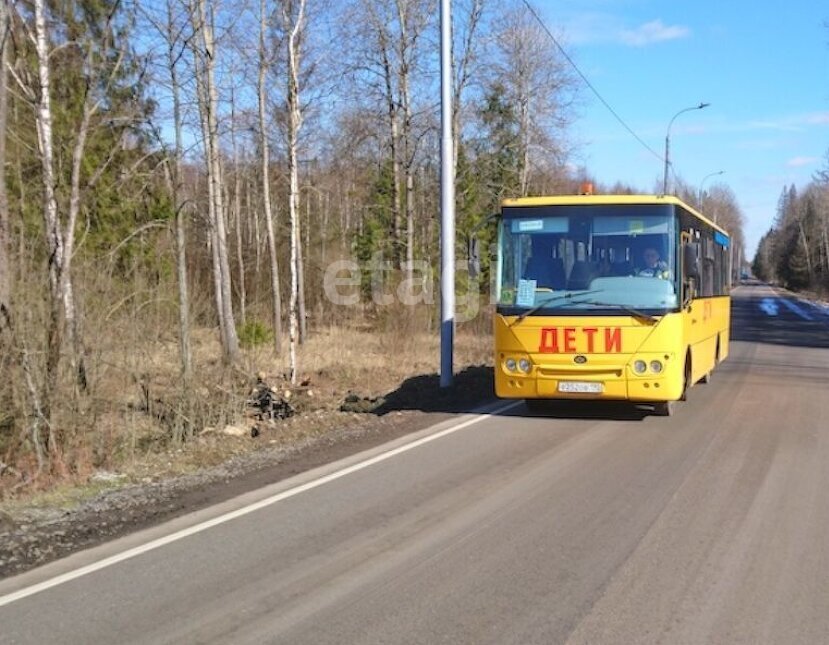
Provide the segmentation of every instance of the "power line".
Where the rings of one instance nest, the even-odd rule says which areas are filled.
[[[602,96],[563,48],[532,6],[528,0],[521,0],[538,23],[550,38],[558,50],[565,59],[573,68],[585,84],[623,127],[646,149],[660,161],[664,161],[664,157],[657,152],[652,148],[631,128]]]

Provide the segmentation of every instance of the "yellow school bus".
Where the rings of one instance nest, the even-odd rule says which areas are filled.
[[[696,382],[707,382],[716,365],[728,356],[730,319],[730,239],[726,231],[674,196],[640,195],[574,195],[504,200],[499,219],[498,250],[494,271],[496,313],[494,321],[496,394],[502,398],[525,399],[531,409],[550,399],[619,400],[652,404],[656,415],[672,415],[676,403]]]

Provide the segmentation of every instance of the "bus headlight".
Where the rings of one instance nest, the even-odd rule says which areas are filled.
[[[515,372],[517,367],[517,364],[514,358],[507,358],[504,363],[505,366],[507,370],[511,372]]]
[[[635,373],[640,374],[644,374],[647,370],[647,365],[645,361],[641,360],[636,360],[633,364],[633,369]]]
[[[521,358],[518,362],[518,366],[521,371],[528,374],[531,370],[531,365],[530,361],[526,358]]]
[[[663,365],[660,361],[656,360],[654,360],[650,362],[650,368],[653,373],[657,374],[661,373],[663,369]]]

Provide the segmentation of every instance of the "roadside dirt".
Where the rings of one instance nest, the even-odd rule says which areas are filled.
[[[383,397],[369,413],[317,411],[313,414],[300,415],[290,420],[292,426],[305,429],[288,442],[275,439],[279,426],[256,437],[222,438],[210,437],[210,441],[236,441],[239,445],[239,454],[218,464],[178,476],[147,476],[138,481],[125,482],[116,474],[101,473],[85,491],[74,491],[68,496],[48,498],[29,505],[5,505],[0,511],[0,578],[8,577],[83,549],[216,503],[422,429],[446,419],[453,414],[469,411],[491,399],[493,390],[491,367],[469,367],[457,376],[455,386],[449,390],[439,390],[437,375],[417,376],[404,381],[399,388]]]

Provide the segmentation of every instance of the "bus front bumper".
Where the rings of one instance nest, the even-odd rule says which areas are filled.
[[[586,365],[534,363],[527,374],[518,370],[509,371],[502,363],[495,366],[495,388],[497,397],[513,399],[623,400],[650,402],[678,400],[682,396],[684,385],[684,370],[680,362],[671,354],[657,357],[647,355],[630,357],[628,362],[609,364],[599,358],[591,362],[589,357]],[[635,359],[642,360],[649,366],[652,360],[659,360],[663,366],[661,372],[655,374],[649,369],[643,374],[634,373],[633,363]]]

